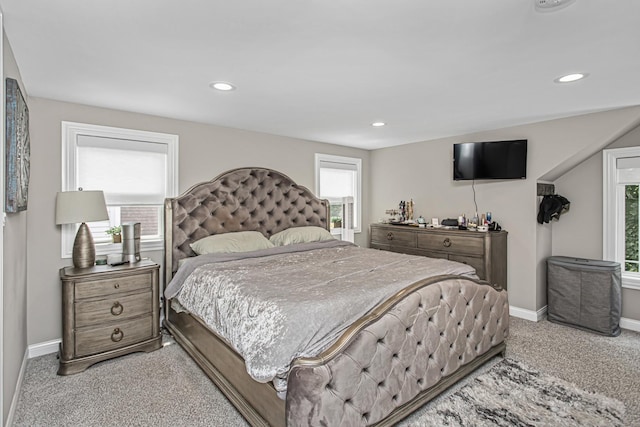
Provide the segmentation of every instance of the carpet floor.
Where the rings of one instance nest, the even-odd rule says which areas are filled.
[[[248,425],[233,407],[178,345],[172,344],[152,353],[138,353],[97,364],[80,374],[65,377],[57,376],[57,360],[54,354],[42,356],[28,361],[13,420],[14,426],[177,426],[243,426]],[[573,385],[590,395],[594,393],[614,399],[608,407],[617,408],[615,400],[622,402],[626,408],[623,422],[617,425],[640,427],[640,334],[624,330],[618,338],[606,337],[544,321],[536,323],[511,317],[511,332],[507,344],[507,361],[526,370],[557,378],[563,387]],[[453,405],[456,394],[467,393],[461,399],[472,399],[464,388],[503,363],[501,358],[495,358],[489,363],[402,422],[403,426],[433,425],[440,422],[429,418],[439,411],[443,413],[442,405]],[[541,422],[528,425],[558,425],[556,422]],[[470,424],[449,424],[454,425],[482,425],[477,419]],[[516,425],[494,423],[486,425]],[[609,399],[595,399],[602,402]],[[483,402],[478,407],[487,406]]]

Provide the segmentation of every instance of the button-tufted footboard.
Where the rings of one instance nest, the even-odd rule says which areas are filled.
[[[425,280],[393,297],[368,317],[351,327],[335,345],[316,358],[299,359],[290,372],[287,395],[287,426],[351,426],[372,425],[398,412],[395,422],[409,413],[407,407],[427,400],[425,396],[444,383],[448,385],[474,369],[480,360],[505,348],[503,342],[508,334],[508,304],[506,291],[499,291],[473,280],[449,276],[445,278]]]

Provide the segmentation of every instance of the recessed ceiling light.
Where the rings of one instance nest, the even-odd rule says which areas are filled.
[[[371,125],[371,126],[376,127],[381,127],[386,125],[386,123],[384,122],[373,122]]]
[[[235,86],[227,82],[211,82],[209,86],[214,89],[221,91],[230,91],[235,90]]]
[[[554,82],[559,83],[567,83],[572,82],[586,78],[589,75],[586,73],[573,73],[571,74],[565,75],[555,79]]]

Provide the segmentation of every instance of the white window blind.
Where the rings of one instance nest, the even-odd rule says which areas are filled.
[[[99,137],[84,135],[78,135],[76,159],[77,171],[76,182],[78,186],[87,189],[100,189],[104,191],[106,204],[123,206],[132,205],[162,205],[167,193],[167,145],[163,144]]]
[[[625,157],[616,159],[617,181],[618,184],[635,184],[640,183],[640,157]]]
[[[322,197],[334,198],[351,196],[352,197],[356,196],[357,168],[355,165],[325,161],[320,161],[320,191]]]

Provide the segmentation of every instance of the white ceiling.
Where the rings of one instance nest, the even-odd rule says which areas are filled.
[[[556,12],[537,13],[533,0],[188,0],[177,1],[159,0],[0,0],[6,31],[29,96],[33,96],[206,123],[370,149],[463,134],[625,106],[640,104],[640,0],[580,0]],[[577,71],[591,74],[586,80],[564,85],[554,84],[554,78]],[[231,81],[238,89],[224,93],[209,89],[210,81]],[[386,121],[386,127],[372,128],[373,121]]]

